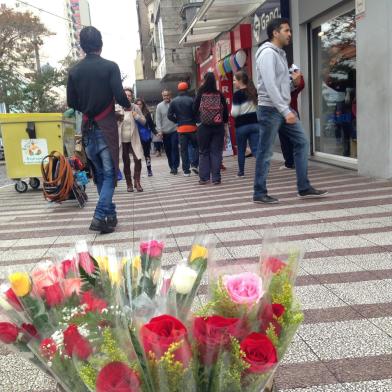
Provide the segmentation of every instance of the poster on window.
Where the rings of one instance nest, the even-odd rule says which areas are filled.
[[[46,139],[22,139],[21,141],[22,155],[23,163],[28,165],[33,164],[41,164],[44,157],[48,155],[48,148]]]

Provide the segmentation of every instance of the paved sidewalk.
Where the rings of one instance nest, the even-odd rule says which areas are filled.
[[[236,162],[231,158],[226,158],[225,163],[228,167],[221,186],[198,186],[196,177],[170,176],[164,159],[153,159],[154,177],[141,179],[145,192],[130,194],[125,191],[125,185],[122,181],[116,193],[116,202],[119,209],[119,227],[115,233],[105,236],[91,234],[88,229],[96,199],[95,191],[89,187],[90,202],[82,211],[72,202],[54,206],[45,203],[40,192],[32,191],[22,195],[16,193],[12,187],[0,188],[0,278],[5,278],[9,271],[19,268],[29,268],[40,259],[64,254],[74,241],[83,237],[91,243],[113,245],[119,248],[128,248],[145,230],[165,228],[167,236],[167,248],[163,263],[172,264],[184,257],[196,229],[210,232],[218,242],[216,258],[229,264],[257,258],[260,253],[263,234],[272,225],[286,241],[303,244],[306,250],[297,284],[297,292],[305,310],[305,322],[301,327],[277,375],[277,385],[280,392],[342,391],[392,391],[392,182],[359,177],[354,172],[314,165],[310,166],[310,176],[315,187],[328,189],[331,196],[322,200],[303,201],[296,198],[294,172],[278,170],[279,162],[273,162],[269,186],[271,194],[280,198],[281,204],[272,206],[255,205],[251,202],[254,159],[247,159],[246,178],[236,178]],[[0,392],[53,392],[56,384],[17,355],[0,346]]]

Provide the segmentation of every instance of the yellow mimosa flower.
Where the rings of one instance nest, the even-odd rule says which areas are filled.
[[[14,292],[18,297],[22,297],[25,296],[30,293],[31,287],[31,281],[29,275],[26,273],[21,273],[17,272],[10,275],[9,276],[9,281]]]

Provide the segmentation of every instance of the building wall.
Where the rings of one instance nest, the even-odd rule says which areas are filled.
[[[144,73],[143,70],[143,64],[142,55],[140,50],[137,50],[137,52],[134,64],[135,64],[135,80],[141,80],[145,79]]]
[[[356,85],[357,107],[358,166],[358,174],[381,178],[392,178],[392,116],[391,112],[392,102],[391,92],[392,88],[392,75],[390,71],[390,65],[392,61],[392,45],[390,21],[392,17],[392,3],[388,0],[381,0],[375,1],[367,0],[365,16],[357,21],[357,52],[356,56],[357,72]],[[310,0],[291,0],[291,11],[293,35],[294,61],[299,64],[308,86],[300,96],[302,120],[306,131],[310,136],[311,123],[310,74],[308,34],[308,22],[342,5],[354,5],[354,1],[347,1],[325,0],[321,2]]]

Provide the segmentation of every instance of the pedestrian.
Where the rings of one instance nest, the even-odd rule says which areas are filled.
[[[141,172],[142,166],[143,148],[138,128],[140,123],[142,126],[146,124],[146,119],[140,109],[136,104],[132,103],[133,99],[133,92],[131,88],[125,88],[125,92],[131,104],[131,109],[123,111],[123,119],[119,125],[122,145],[122,157],[124,168],[124,175],[127,186],[127,192],[134,192],[132,180],[130,155],[132,155],[134,163],[134,176],[133,174],[134,184],[137,192],[143,192],[143,189],[141,185]]]
[[[147,128],[151,131],[151,138],[146,141],[141,141],[142,143],[147,170],[149,177],[153,176],[151,162],[151,150],[152,134],[157,135],[156,126],[152,118],[152,116],[145,103],[143,99],[137,98],[135,103],[139,108],[144,116],[146,120],[146,124]]]
[[[178,134],[176,130],[176,124],[169,120],[167,116],[171,100],[171,92],[165,88],[162,92],[163,101],[157,105],[156,114],[156,126],[159,136],[163,137],[163,142],[171,174],[176,175],[178,174],[178,169],[180,161],[179,152],[179,143]]]
[[[305,86],[304,78],[299,69],[294,63],[289,68],[290,77],[292,81],[295,88],[291,93],[291,97],[290,108],[294,110],[298,117],[300,119],[298,108],[298,96]],[[294,158],[293,145],[290,141],[282,127],[279,131],[279,136],[281,147],[282,152],[284,159],[284,165],[281,166],[280,169],[295,169]]]
[[[217,185],[221,184],[221,168],[225,131],[228,121],[228,108],[225,98],[221,92],[217,90],[215,75],[211,72],[207,72],[204,76],[204,82],[197,94],[194,104],[194,112],[200,123],[198,130],[199,160],[199,175],[200,179],[199,184],[202,185],[208,184],[211,178],[213,184]]]
[[[194,99],[188,94],[189,85],[185,82],[179,82],[178,87],[179,95],[171,101],[168,112],[168,119],[177,124],[177,131],[179,136],[183,175],[187,177],[191,176],[191,169],[196,174],[198,174],[199,154],[194,152],[198,150],[196,119],[193,110]],[[189,146],[192,146],[192,154],[189,154]]]
[[[244,177],[244,169],[247,146],[248,142],[253,156],[257,156],[257,151],[259,135],[259,126],[257,118],[257,90],[245,71],[241,70],[234,74],[234,85],[237,90],[233,96],[233,104],[231,114],[235,119],[236,135],[237,146],[238,152],[237,156],[238,162],[238,177]]]
[[[292,143],[294,150],[294,159],[297,178],[298,198],[315,198],[323,197],[328,193],[322,190],[318,190],[312,187],[308,178],[308,158],[309,144],[300,121],[294,111],[290,108],[291,94],[291,86],[289,70],[284,47],[290,44],[291,38],[291,31],[289,20],[284,18],[278,18],[270,21],[267,27],[267,33],[269,40],[259,48],[256,54],[256,62],[258,89],[258,116],[260,127],[260,135],[256,161],[253,202],[258,203],[278,203],[278,199],[268,195],[266,183],[269,171],[273,145],[277,134],[281,127]]]
[[[86,153],[93,166],[94,180],[96,184],[99,197],[90,226],[90,230],[106,233],[113,232],[117,224],[116,207],[112,200],[117,180],[116,176],[119,169],[119,137],[114,107],[115,99],[123,108],[130,108],[131,105],[122,87],[121,76],[118,65],[111,61],[104,59],[100,56],[103,44],[101,34],[95,27],[89,26],[82,29],[80,33],[80,44],[86,55],[85,58],[72,67],[69,72],[67,86],[67,98],[68,106],[83,113],[82,133]]]

